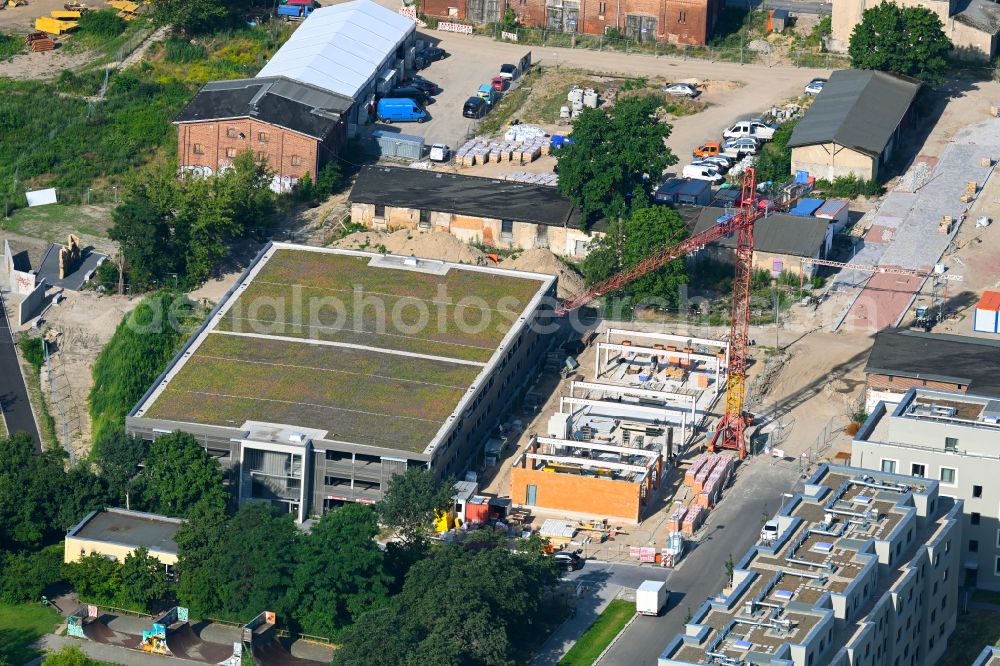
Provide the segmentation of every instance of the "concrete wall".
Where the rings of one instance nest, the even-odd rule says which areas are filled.
[[[13,257],[13,253],[8,240],[4,239],[4,278],[8,285],[12,293],[23,294],[29,293],[36,287],[36,278],[33,272],[22,271],[16,270]]]
[[[124,562],[126,556],[133,552],[137,547],[120,544],[104,542],[72,536],[66,536],[65,543],[64,562],[69,563],[75,562],[84,557],[95,553]],[[178,558],[175,553],[169,553],[149,548],[149,555],[156,558],[165,565],[172,566],[176,564]]]
[[[419,231],[441,231],[450,233],[466,243],[477,243],[507,249],[524,249],[547,248],[557,255],[581,258],[587,255],[587,244],[604,234],[600,232],[587,233],[572,227],[553,226],[513,220],[511,233],[504,233],[502,219],[468,216],[431,210],[428,222],[421,224],[419,209],[386,206],[382,215],[376,218],[376,205],[356,202],[352,203],[351,220],[377,230],[412,229]]]
[[[853,174],[860,179],[869,180],[878,177],[878,159],[845,147],[830,143],[792,148],[791,167],[792,172],[803,170],[818,179],[832,180],[838,177]]]
[[[516,505],[527,506],[527,486],[532,485],[537,489],[534,507],[606,518],[634,524],[640,521],[642,503],[641,498],[642,484],[602,478],[597,478],[516,467],[511,470],[511,500]]]
[[[911,388],[929,388],[966,393],[967,386],[953,383],[907,377],[886,375],[877,373],[868,373],[866,377],[866,400],[867,410],[870,414],[879,401],[887,399],[891,402],[898,403],[906,392]]]
[[[44,278],[39,281],[37,286],[21,300],[18,306],[18,319],[19,325],[23,325],[40,314],[45,302],[45,298],[46,284]]]

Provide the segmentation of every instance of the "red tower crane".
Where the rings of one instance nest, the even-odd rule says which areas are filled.
[[[716,225],[675,244],[661,248],[631,268],[621,272],[594,286],[587,292],[563,302],[556,310],[556,314],[561,316],[584,305],[597,298],[615,291],[644,275],[711,242],[736,233],[736,273],[733,292],[730,337],[730,350],[726,389],[726,411],[709,446],[710,452],[720,448],[736,450],[741,459],[746,457],[745,427],[749,422],[743,411],[745,397],[749,322],[750,318],[750,292],[753,269],[752,257],[754,246],[753,228],[756,220],[765,215],[771,202],[758,202],[755,170],[749,167],[744,174],[738,212],[720,218]],[[781,207],[787,207],[789,200]]]

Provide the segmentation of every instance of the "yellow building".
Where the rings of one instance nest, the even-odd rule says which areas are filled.
[[[795,127],[788,145],[791,149],[792,172],[805,171],[817,179],[833,180],[838,177],[853,175],[862,180],[879,180],[892,155],[901,132],[907,123],[912,102],[920,87],[920,82],[910,78],[869,70],[840,70],[834,72],[815,101]]]
[[[185,521],[181,519],[116,508],[109,508],[90,513],[66,534],[64,561],[71,564],[88,555],[95,553],[123,562],[126,556],[138,548],[145,547],[150,555],[158,559],[170,570],[177,563],[177,546],[174,538],[178,529]]]

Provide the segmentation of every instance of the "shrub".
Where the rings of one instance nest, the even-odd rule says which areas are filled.
[[[79,19],[79,28],[82,33],[108,38],[116,37],[126,30],[127,25],[125,20],[117,15],[116,11],[112,9],[104,9],[96,11],[89,11],[82,13]]]
[[[24,337],[19,340],[18,346],[25,360],[32,365],[36,372],[39,372],[44,362],[45,358],[44,342],[41,338],[31,337]]]
[[[165,44],[164,58],[167,62],[185,64],[205,60],[208,56],[208,51],[204,46],[180,39],[168,39]]]
[[[848,198],[854,199],[858,196],[879,196],[884,190],[883,186],[875,180],[864,180],[858,178],[853,174],[836,178],[832,181],[820,180],[815,182],[816,189],[821,191],[829,197]]]
[[[10,554],[0,553],[0,602],[13,605],[29,601],[37,601],[47,588],[63,580],[63,544],[56,544],[42,550],[28,553]]]

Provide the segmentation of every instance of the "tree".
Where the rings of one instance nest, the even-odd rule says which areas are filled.
[[[181,525],[175,536],[178,552],[176,595],[183,605],[189,608],[195,616],[209,615],[219,607],[217,591],[221,574],[213,567],[212,562],[218,551],[220,538],[225,532],[228,522],[227,517],[222,509],[207,503],[199,503],[189,512],[188,521]]]
[[[118,429],[106,433],[95,444],[90,456],[98,462],[102,477],[108,485],[108,494],[118,503],[127,508],[131,508],[131,494],[139,475],[140,467],[147,455],[149,444],[140,437],[129,435]]]
[[[226,24],[230,16],[230,9],[227,3],[216,0],[153,0],[153,21],[160,26],[169,26],[178,31],[189,34],[197,34],[211,31]]]
[[[109,238],[117,243],[130,282],[135,289],[142,290],[152,287],[169,274],[182,272],[177,245],[178,240],[173,231],[172,225],[177,196],[176,174],[163,170],[144,173],[144,178],[130,180],[125,189],[122,202],[112,212],[112,225],[108,232]]]
[[[658,97],[647,95],[622,98],[609,110],[584,109],[574,122],[570,137],[573,141],[560,148],[557,154],[559,174],[559,191],[572,199],[589,222],[601,216],[611,219],[624,215],[633,200],[647,201],[649,197],[651,186],[656,184],[664,169],[677,163],[677,159],[665,145],[672,127],[657,120],[657,112],[663,101]]]
[[[0,602],[8,604],[17,604],[29,601],[37,601],[47,588],[63,580],[63,544],[56,544],[40,550],[28,553],[6,554],[0,551]]]
[[[451,481],[439,482],[432,472],[422,467],[408,468],[404,474],[393,476],[384,497],[376,506],[376,510],[382,523],[396,529],[404,540],[410,542],[421,540],[426,537],[432,527],[436,512],[446,510],[451,506],[454,493]]]
[[[290,593],[293,616],[305,633],[332,638],[364,612],[384,603],[387,599],[389,578],[384,571],[384,556],[374,539],[379,531],[374,511],[366,505],[349,504],[335,510],[327,512],[312,529],[307,538],[302,541]]]
[[[615,220],[610,223],[605,236],[592,242],[589,254],[581,265],[588,284],[601,282],[619,271],[633,267],[656,249],[679,242],[687,236],[687,227],[675,210],[664,206],[645,206],[636,208],[625,220]],[[679,301],[679,287],[687,282],[684,258],[679,258],[627,285],[616,294],[634,304],[641,301],[662,307],[675,307]]]
[[[82,600],[93,603],[117,606],[123,605],[125,593],[122,577],[122,566],[117,560],[109,558],[99,553],[91,553],[66,566],[67,577],[71,585]]]
[[[791,150],[787,145],[798,120],[784,123],[775,132],[772,141],[764,144],[755,161],[756,174],[758,182],[770,181],[780,183],[785,182],[791,174]]]
[[[330,161],[320,169],[316,179],[315,188],[318,196],[326,196],[337,193],[343,185],[343,176],[339,165],[334,161]]]
[[[144,547],[140,547],[127,555],[121,569],[121,575],[123,586],[124,599],[129,606],[140,608],[147,611],[151,610],[151,603],[161,599],[167,594],[167,582],[166,573],[163,565],[157,558],[150,556],[148,550]]]
[[[227,501],[220,464],[189,434],[178,431],[157,438],[151,445],[140,480],[143,505],[148,511],[172,516],[185,517],[199,504],[223,508]]]
[[[78,645],[67,645],[59,650],[48,652],[45,658],[41,663],[44,666],[93,666],[100,663],[88,657]]]
[[[944,32],[940,18],[932,11],[923,7],[911,7],[903,8],[891,2],[885,2],[864,11],[861,22],[856,25],[851,36],[848,50],[853,68],[880,70],[913,77],[929,83],[943,82],[948,69],[948,53],[954,47]]]

